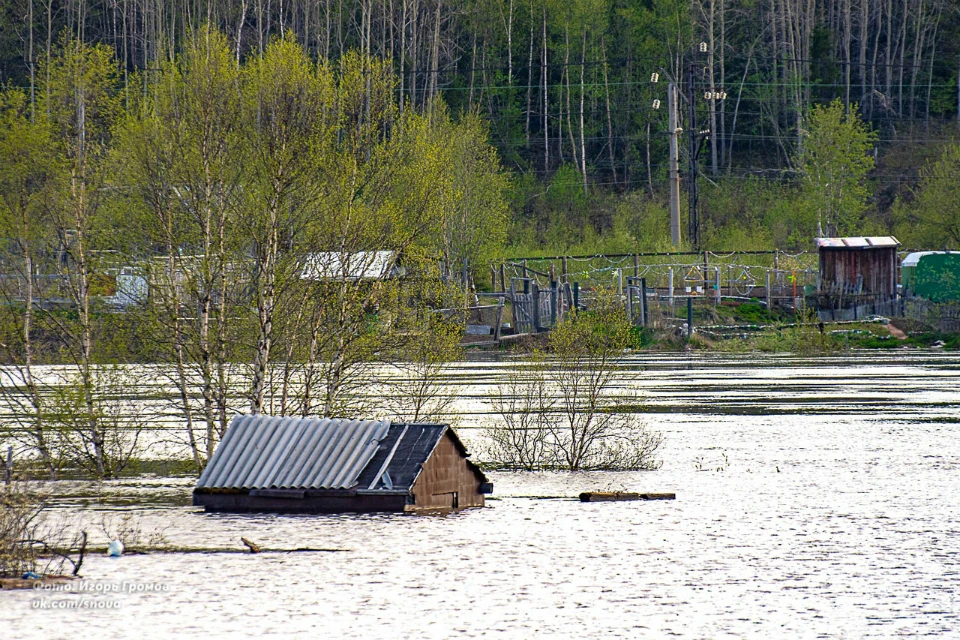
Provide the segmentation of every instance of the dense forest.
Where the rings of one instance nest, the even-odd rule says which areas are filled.
[[[785,207],[802,199],[804,144],[812,107],[837,100],[866,123],[874,164],[868,173],[863,211],[833,231],[848,233],[900,232],[909,244],[923,244],[943,233],[913,235],[917,214],[911,209],[922,166],[937,159],[956,134],[960,56],[960,13],[952,0],[586,0],[570,3],[541,0],[358,0],[59,1],[10,0],[0,18],[0,79],[35,94],[43,59],[52,56],[63,37],[107,45],[115,54],[126,99],[149,90],[151,73],[178,56],[193,32],[209,23],[223,32],[236,62],[262,56],[272,38],[287,32],[315,59],[337,61],[352,51],[387,61],[398,79],[394,92],[400,108],[422,112],[440,96],[452,115],[477,112],[488,122],[490,139],[513,178],[510,192],[513,215],[508,251],[667,248],[667,82],[675,80],[681,92],[680,125],[692,139],[682,141],[680,163],[686,199],[693,165],[699,173],[700,245],[719,249],[780,246],[806,248],[816,230],[814,205]]]

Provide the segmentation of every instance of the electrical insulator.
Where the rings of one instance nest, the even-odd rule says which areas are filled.
[[[704,99],[708,100],[711,99],[712,95],[710,91],[704,93]]]
[[[652,107],[655,110],[659,109],[661,103],[659,99],[655,99],[653,102]]]
[[[657,73],[652,73],[650,81],[652,83],[657,83],[659,79],[659,74]]]
[[[699,50],[704,53],[708,51],[708,46],[706,42],[701,42],[699,46]]]
[[[725,92],[721,92],[720,94],[720,98],[721,100],[725,100],[727,96],[727,93]]]

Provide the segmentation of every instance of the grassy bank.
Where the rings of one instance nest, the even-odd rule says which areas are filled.
[[[889,324],[880,322],[858,322],[826,323],[821,326],[818,322],[785,316],[772,322],[759,322],[723,325],[712,324],[700,329],[694,322],[694,333],[690,338],[675,331],[662,331],[638,328],[633,331],[635,349],[647,351],[692,350],[714,351],[725,353],[747,353],[751,352],[813,354],[837,352],[856,349],[885,350],[919,348],[943,349],[953,351],[960,350],[960,333],[944,333],[900,319],[894,319]]]

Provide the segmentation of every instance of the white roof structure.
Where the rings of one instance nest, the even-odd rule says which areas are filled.
[[[397,263],[397,252],[388,250],[381,251],[337,252],[321,252],[309,254],[306,258],[299,278],[306,280],[379,280],[391,278],[403,274]]]
[[[821,248],[856,249],[881,248],[894,248],[900,245],[899,241],[893,236],[887,236],[883,237],[853,237],[831,238],[816,238],[816,247]]]
[[[940,255],[954,253],[958,252],[944,251],[922,251],[920,252],[914,252],[907,255],[903,260],[901,264],[902,267],[916,267],[922,258],[929,255]]]

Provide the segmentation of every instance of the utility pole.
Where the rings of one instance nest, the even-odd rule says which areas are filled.
[[[692,248],[699,249],[698,191],[699,145],[696,116],[696,106],[694,92],[694,78],[696,71],[696,58],[688,64],[687,73],[686,92],[688,111],[687,131],[688,143],[688,204],[689,208],[688,221],[688,235]]]
[[[668,117],[669,139],[669,166],[671,233],[672,244],[679,249],[681,244],[680,213],[680,190],[678,136],[682,130],[678,126],[678,97],[676,84],[671,81],[668,85]]]

